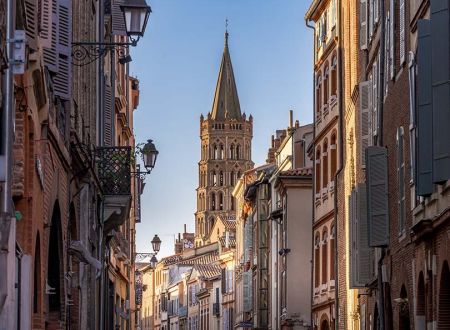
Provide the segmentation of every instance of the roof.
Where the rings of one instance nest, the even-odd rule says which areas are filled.
[[[235,237],[229,237],[229,247],[235,247],[236,245],[236,241]],[[219,241],[222,247],[225,247],[226,245],[226,239],[225,237],[221,237],[220,236]]]
[[[303,168],[297,168],[288,170],[281,172],[280,172],[279,176],[288,177],[288,176],[292,177],[307,176],[312,176],[312,167],[307,167]]]
[[[235,231],[236,229],[236,223],[235,219],[231,220],[230,218],[226,219],[224,217],[220,216],[219,217],[220,219],[224,225],[226,231]]]
[[[213,251],[215,252],[205,254],[187,259],[182,260],[177,263],[180,265],[189,265],[208,264],[213,263],[219,259],[219,255],[218,251]]]
[[[221,275],[221,267],[216,264],[198,264],[193,266],[194,269],[198,271],[199,275],[202,276],[206,279],[211,279],[217,277]]]
[[[211,112],[211,117],[213,120],[236,119],[241,119],[241,111],[234,75],[228,45],[228,31],[225,34],[225,44],[221,63],[214,97],[213,106]]]

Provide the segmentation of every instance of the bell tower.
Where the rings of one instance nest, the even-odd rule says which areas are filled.
[[[202,114],[200,120],[201,157],[199,164],[199,185],[197,189],[197,205],[195,233],[195,241],[197,246],[211,243],[210,232],[218,215],[231,220],[235,220],[236,204],[232,192],[237,181],[244,171],[251,169],[254,165],[251,159],[251,150],[253,119],[251,115],[247,118],[245,113],[241,113],[240,105],[228,45],[228,32],[226,32],[224,49],[217,82],[212,109],[205,118]]]

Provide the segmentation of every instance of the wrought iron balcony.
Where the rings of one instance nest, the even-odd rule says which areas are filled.
[[[97,160],[98,170],[98,174],[102,190],[104,195],[131,195],[131,147],[101,147],[97,149],[98,162]]]

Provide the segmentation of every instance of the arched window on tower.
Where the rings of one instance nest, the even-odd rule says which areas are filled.
[[[235,175],[234,171],[231,171],[230,174],[230,185],[233,186],[235,185]]]
[[[322,238],[322,284],[326,284],[328,279],[328,268],[327,270],[328,262],[328,235],[326,229],[323,231]]]
[[[219,159],[222,159],[220,160],[224,159],[224,148],[223,144],[220,144],[219,149]]]
[[[211,210],[215,211],[216,209],[216,196],[214,192],[212,193],[211,194]]]
[[[219,186],[223,186],[224,184],[224,176],[223,171],[220,171],[219,174]]]
[[[323,147],[323,151],[322,155],[323,163],[322,162],[323,174],[322,187],[325,188],[327,187],[328,183],[328,141],[329,140],[325,139]]]
[[[212,180],[212,184],[213,186],[217,186],[217,174],[215,170],[213,170],[211,176]]]
[[[218,146],[214,144],[214,159],[220,159],[219,151],[219,147]]]
[[[236,147],[236,159],[240,159],[241,157],[241,149],[239,143]]]
[[[320,161],[321,156],[320,147],[319,147],[316,152],[315,167],[315,185],[316,195],[319,194],[320,194],[321,186],[321,168],[320,164],[321,160]]]
[[[332,97],[336,98],[337,96],[337,58],[335,54],[333,58],[332,58],[331,77],[331,93]]]
[[[223,210],[224,209],[224,205],[223,194],[222,192],[219,192],[219,196],[218,194],[219,200],[218,202],[219,210]]]
[[[234,211],[235,209],[235,199],[232,195],[231,197],[231,210]]]
[[[237,179],[240,179],[241,175],[241,171],[238,171],[237,174]]]
[[[229,152],[229,158],[231,159],[235,159],[235,148],[234,144],[231,144]]]

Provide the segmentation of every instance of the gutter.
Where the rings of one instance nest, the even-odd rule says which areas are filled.
[[[316,121],[315,110],[316,106],[315,91],[315,73],[313,69],[312,79],[313,93],[313,135],[312,142],[310,146],[313,150],[313,165],[312,163],[313,168],[311,197],[312,199],[312,228],[314,228],[315,214],[315,193],[316,177],[314,174],[315,168],[316,154],[313,146],[316,136]],[[311,324],[314,324],[312,309],[313,303],[314,287],[313,283],[314,279],[314,266],[311,269],[311,284],[310,288],[311,310],[311,316],[310,314]],[[307,18],[305,18],[305,23],[306,27],[313,30],[313,68],[315,67],[315,50],[316,48],[315,27],[309,24],[310,20]],[[314,265],[314,234],[314,230],[312,230],[311,251],[311,255],[312,265]]]

